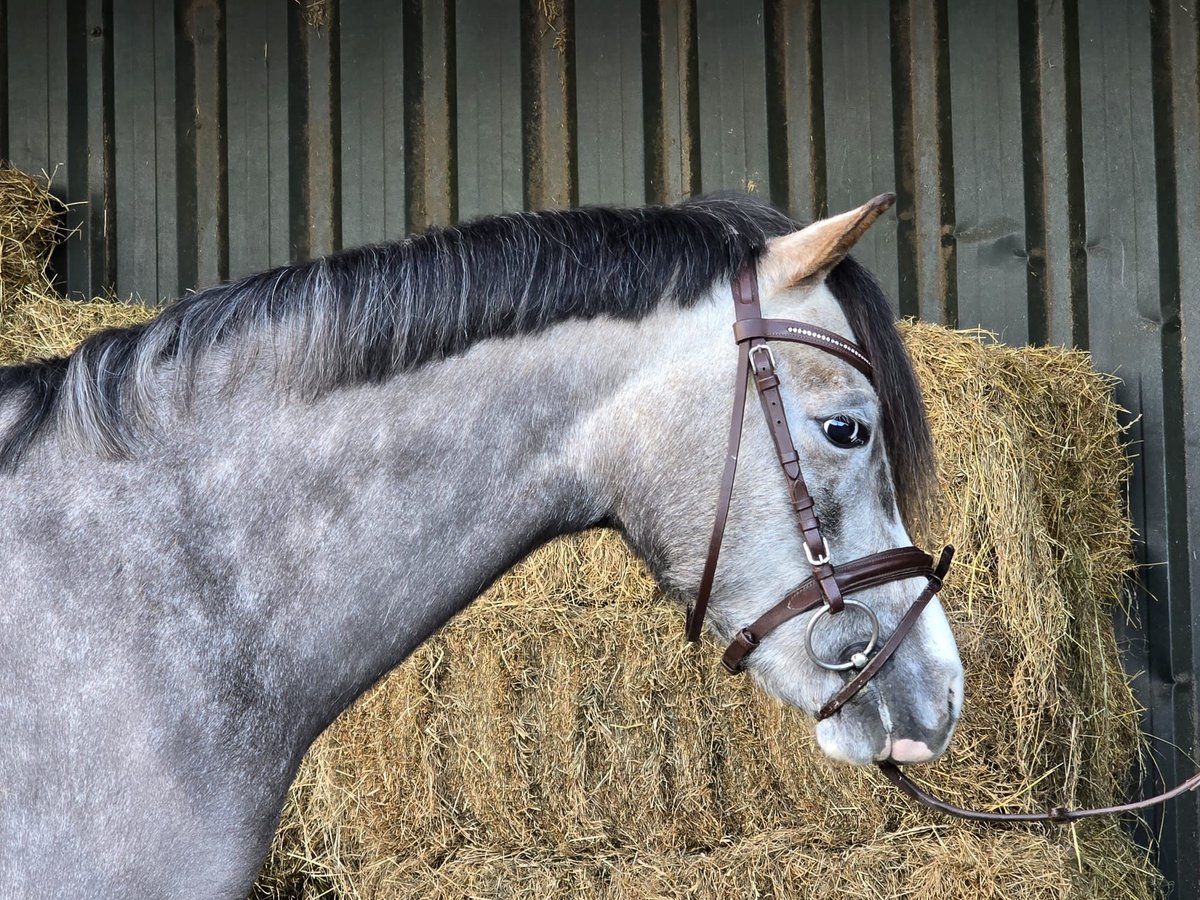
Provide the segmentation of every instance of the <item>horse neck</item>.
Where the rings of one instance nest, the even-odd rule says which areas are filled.
[[[266,378],[249,378],[231,397],[211,390],[165,432],[171,441],[148,462],[130,468],[129,508],[145,510],[147,489],[166,498],[152,504],[167,520],[143,516],[129,528],[176,535],[180,552],[143,563],[151,590],[177,594],[181,585],[199,585],[198,596],[181,600],[180,630],[193,629],[190,607],[203,606],[222,638],[196,630],[189,638],[219,671],[240,672],[237,693],[264,697],[294,725],[299,750],[380,675],[389,670],[531,549],[555,535],[578,530],[610,516],[643,473],[630,466],[631,443],[656,423],[629,415],[628,399],[636,394],[643,405],[658,390],[673,354],[688,340],[680,320],[705,329],[708,317],[671,308],[635,323],[605,319],[564,323],[537,335],[481,342],[459,356],[432,363],[378,385],[338,388],[315,402],[281,400]]]

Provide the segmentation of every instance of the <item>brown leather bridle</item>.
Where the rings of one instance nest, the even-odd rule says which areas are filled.
[[[752,623],[740,630],[725,651],[721,662],[731,675],[740,672],[744,661],[772,631],[793,618],[819,608],[809,623],[805,643],[812,660],[826,669],[857,672],[817,713],[818,721],[832,716],[864,688],[894,653],[940,587],[953,555],[952,547],[944,550],[936,568],[930,556],[913,546],[884,551],[833,567],[788,425],[773,356],[768,341],[787,341],[811,346],[840,358],[873,381],[873,369],[865,351],[855,342],[817,326],[792,320],[763,318],[758,291],[757,265],[750,263],[732,281],[735,312],[734,334],[740,351],[727,454],[712,533],[696,601],[688,617],[686,632],[689,641],[698,641],[711,592],[731,500],[744,417],[748,379],[752,374],[803,539],[803,550],[814,574]],[[845,615],[849,607],[870,619],[872,636],[865,649],[842,661],[825,661],[812,648],[812,634],[824,615]],[[876,650],[879,622],[870,608],[846,597],[882,584],[915,577],[926,577],[927,583],[886,642]]]
[[[806,629],[805,644],[810,658],[821,667],[837,671],[858,670],[816,713],[817,722],[830,717],[858,694],[883,668],[941,587],[953,556],[953,547],[945,547],[936,566],[930,556],[914,546],[891,549],[833,566],[786,418],[775,363],[768,341],[790,341],[819,349],[845,361],[874,382],[872,365],[864,349],[853,341],[811,324],[792,320],[763,318],[758,290],[757,265],[752,261],[732,279],[735,314],[734,333],[739,355],[727,452],[709,547],[696,599],[686,620],[686,640],[698,642],[709,601],[731,501],[745,411],[748,380],[752,375],[803,538],[803,549],[813,574],[755,621],[739,630],[723,654],[722,665],[731,675],[741,672],[744,660],[781,624],[815,609]],[[915,801],[944,813],[966,819],[996,823],[1033,822],[1067,823],[1084,818],[1138,811],[1200,787],[1200,773],[1159,795],[1122,805],[1090,809],[1057,806],[1040,813],[983,812],[964,809],[944,801],[919,787],[894,763],[877,763],[887,779]],[[823,617],[846,614],[848,608],[857,610],[871,622],[871,637],[863,650],[851,654],[849,660],[827,661],[813,650],[813,632]],[[880,626],[872,609],[846,597],[886,583],[919,577],[928,581],[885,642],[876,649]]]

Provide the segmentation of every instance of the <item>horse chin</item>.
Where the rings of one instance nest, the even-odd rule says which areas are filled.
[[[922,763],[935,761],[947,748],[957,720],[957,710],[951,709],[940,733],[933,733],[923,730],[910,736],[903,735],[896,727],[887,705],[872,685],[858,697],[833,716],[816,724],[816,735],[819,747],[825,755],[837,761],[853,765],[863,766],[887,760],[899,764]]]
[[[856,766],[865,766],[887,758],[891,749],[891,740],[880,716],[867,714],[861,708],[863,704],[855,703],[853,709],[847,707],[831,718],[818,722],[816,726],[816,738],[821,751],[832,760]]]

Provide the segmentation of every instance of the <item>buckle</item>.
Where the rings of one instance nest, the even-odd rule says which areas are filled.
[[[754,353],[760,351],[766,351],[772,371],[777,368],[773,353],[769,344],[763,343],[750,348],[749,353],[749,358],[752,368],[754,367]]]
[[[822,552],[815,559],[807,541],[803,541],[803,546],[805,555],[809,563],[815,568],[823,565],[827,565],[830,561],[830,558],[827,547],[823,547]],[[825,545],[823,539],[821,544]]]

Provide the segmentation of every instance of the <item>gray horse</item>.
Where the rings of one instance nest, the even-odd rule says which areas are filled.
[[[915,379],[877,282],[849,257],[839,217],[805,228],[748,197],[713,197],[666,208],[573,210],[500,216],[245,278],[181,299],[148,324],[97,334],[67,358],[0,369],[0,583],[0,897],[243,898],[266,854],[289,783],[310,743],[340,712],[521,557],[553,536],[605,523],[620,528],[670,592],[685,600],[697,592],[723,459],[737,351],[731,336],[730,275],[757,260],[764,314],[801,319],[860,341],[875,362],[875,386],[839,359],[796,344],[775,348],[788,416],[834,562],[909,543],[902,517],[919,515],[932,470],[930,437]],[[816,727],[823,752],[853,764],[934,759],[947,746],[962,703],[962,670],[946,618],[935,600],[879,676],[845,708]],[[764,421],[750,415],[708,626],[726,640],[810,573]],[[782,627],[747,661],[750,674],[767,692],[812,713],[844,682],[803,652],[804,616]],[[887,636],[923,582],[887,584],[856,596],[873,608]],[[819,630],[819,651],[833,657],[858,638],[854,617],[833,617]],[[830,421],[857,436],[851,445],[830,440]]]

